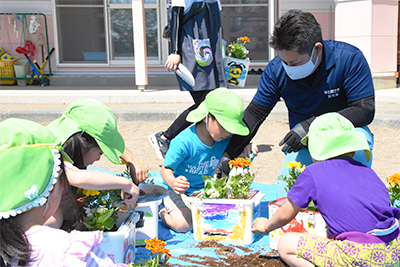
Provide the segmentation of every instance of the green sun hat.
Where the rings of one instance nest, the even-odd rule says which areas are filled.
[[[234,134],[245,136],[249,134],[249,130],[247,126],[243,120],[244,110],[242,101],[238,95],[234,92],[225,88],[217,88],[206,95],[205,100],[194,110],[190,112],[187,116],[187,121],[192,122],[198,122],[205,118],[207,113],[209,113],[213,115],[221,126],[227,131]]]
[[[351,152],[362,150],[365,152],[367,161],[369,161],[371,154],[365,135],[359,132],[355,131],[354,125],[346,118],[338,113],[334,112],[330,113],[327,113],[316,118],[310,125],[308,133],[301,141],[304,145],[308,146],[308,150],[313,158],[320,161],[332,158]]]
[[[61,142],[63,145],[73,134],[84,131],[96,140],[96,141],[103,153],[113,164],[120,164],[119,157],[123,154],[125,147],[125,143],[123,138],[117,128],[117,122],[114,115],[111,110],[100,101],[92,99],[81,99],[69,105],[65,113],[60,118],[53,121],[47,126]]]
[[[45,127],[37,123],[21,119],[11,118],[0,122],[0,185],[0,219],[6,219],[11,216],[15,216],[36,207],[44,205],[50,192],[58,179],[62,155],[66,160],[70,160],[61,147],[56,145],[57,139],[51,131]]]

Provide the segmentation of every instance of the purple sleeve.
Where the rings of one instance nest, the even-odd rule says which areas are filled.
[[[315,185],[313,180],[312,173],[310,172],[308,167],[307,166],[297,179],[294,185],[290,191],[288,193],[288,198],[296,205],[301,208],[305,208],[308,207],[309,203],[314,200],[315,200],[316,191],[315,189]]]

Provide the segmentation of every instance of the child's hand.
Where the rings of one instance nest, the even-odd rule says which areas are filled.
[[[258,231],[258,232],[263,233],[268,233],[266,229],[267,224],[269,221],[269,219],[263,217],[259,217],[254,220],[252,230],[250,230],[254,233]]]
[[[137,162],[129,163],[130,167],[130,174],[135,184],[137,185],[144,182],[148,177],[148,174],[146,169],[139,161]]]
[[[257,157],[258,152],[258,148],[256,144],[255,143],[251,143],[247,145],[244,149],[243,153],[245,156],[246,157],[251,158],[251,153],[253,153],[255,157],[256,155]]]
[[[124,189],[121,192],[121,196],[124,201],[128,204],[133,205],[137,201],[139,194],[139,188],[134,184],[132,182],[130,188]]]
[[[190,186],[190,185],[186,177],[182,176],[177,176],[179,177],[175,178],[172,189],[173,189],[173,191],[179,195],[184,193]]]

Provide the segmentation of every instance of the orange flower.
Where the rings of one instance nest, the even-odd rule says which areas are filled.
[[[146,239],[145,241],[146,245],[146,249],[150,250],[153,254],[164,251],[164,246],[166,246],[166,242],[158,239],[159,238],[155,237],[152,239]],[[169,253],[169,250],[168,251]]]
[[[236,158],[233,160],[229,161],[229,164],[234,167],[244,168],[245,167],[249,167],[251,165],[251,161],[250,163],[249,158],[243,159],[245,158]]]
[[[392,183],[396,185],[400,182],[400,174],[397,173],[389,177],[387,177],[387,181],[390,183]]]
[[[239,40],[242,40],[240,41],[245,42],[250,43],[250,39],[246,36],[242,36],[244,37],[240,37]]]

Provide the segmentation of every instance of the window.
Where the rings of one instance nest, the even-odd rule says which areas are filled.
[[[222,15],[221,13],[223,37],[226,41],[228,45],[239,37],[246,36],[250,38],[251,43],[245,45],[249,51],[249,57],[253,63],[257,61],[264,62],[269,60],[268,49],[269,36],[268,25],[268,0],[221,0],[222,8]]]
[[[107,63],[106,46],[105,23],[103,2],[99,0],[56,0],[57,40],[58,38],[59,57],[60,63],[74,63],[86,61],[92,63]]]
[[[55,0],[57,28],[57,37],[59,53],[59,63],[98,64],[107,65],[117,64],[129,61],[133,64],[134,54],[133,41],[132,8],[131,1],[127,0],[107,0],[108,4],[104,4],[103,0]],[[145,18],[148,59],[159,62],[160,47],[159,20],[159,13],[157,0],[145,0]]]

